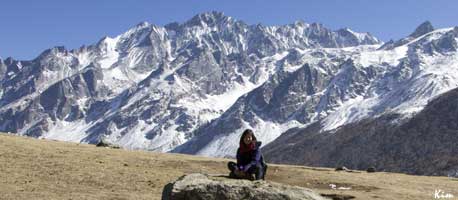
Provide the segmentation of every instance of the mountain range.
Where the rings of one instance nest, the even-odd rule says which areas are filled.
[[[241,132],[247,128],[254,129],[257,138],[264,143],[265,156],[273,162],[331,166],[343,164],[355,168],[374,166],[382,170],[433,175],[456,175],[456,150],[453,146],[458,131],[448,120],[457,120],[453,89],[458,87],[458,27],[436,29],[428,22],[423,23],[410,35],[401,39],[384,43],[368,33],[358,33],[348,28],[333,31],[317,23],[310,24],[300,21],[280,26],[250,25],[218,12],[210,12],[197,15],[185,22],[168,24],[162,27],[143,22],[115,37],[104,37],[97,43],[68,51],[65,47],[56,47],[46,50],[35,59],[21,62],[12,58],[0,59],[0,131],[40,138],[89,143],[97,143],[102,140],[130,149],[184,153],[223,157],[234,157]]]

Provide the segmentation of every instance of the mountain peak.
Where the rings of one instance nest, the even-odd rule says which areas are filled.
[[[292,25],[297,26],[299,26],[304,27],[309,25],[302,20],[296,20]]]
[[[413,33],[408,36],[413,37],[415,38],[430,32],[434,30],[434,28],[431,23],[432,22],[426,21],[425,21],[417,27]]]
[[[205,12],[198,14],[197,15],[197,16],[206,17],[214,17],[212,18],[219,17],[225,17],[224,13],[223,12],[215,11],[208,11],[210,12]]]
[[[7,57],[4,61],[5,64],[10,65],[15,61],[12,57]]]
[[[324,27],[321,23],[317,23],[315,22],[310,25],[312,28],[316,28],[319,29],[323,27]]]
[[[141,28],[142,28],[150,26],[150,24],[146,21],[144,21],[139,23],[134,27]]]
[[[184,24],[194,25],[192,26],[198,26],[204,24],[211,26],[213,26],[222,22],[230,20],[231,18],[227,16],[225,16],[223,12],[213,11],[209,12],[206,12],[196,15],[193,17],[188,21]]]

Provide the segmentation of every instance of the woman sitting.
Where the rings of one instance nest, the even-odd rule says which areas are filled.
[[[262,179],[263,181],[268,166],[264,162],[263,157],[260,151],[261,142],[258,142],[252,130],[246,129],[243,133],[240,139],[239,146],[236,157],[237,159],[237,163],[231,162],[228,163],[228,167],[231,172],[229,177],[236,178],[243,178],[252,180],[254,179],[258,180]]]

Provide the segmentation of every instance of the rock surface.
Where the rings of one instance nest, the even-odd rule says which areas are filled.
[[[229,179],[221,177],[215,177],[202,174],[190,174],[180,177],[177,181],[170,183],[164,187],[162,199],[164,200],[195,199],[217,199],[238,200],[242,199],[259,200],[265,200],[298,199],[311,199],[315,200],[322,199],[327,199],[309,189],[295,186],[289,186],[277,183],[262,181],[252,181],[236,179]]]

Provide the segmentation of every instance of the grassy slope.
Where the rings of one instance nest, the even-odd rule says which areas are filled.
[[[218,159],[176,154],[168,154],[139,151],[129,151],[116,149],[98,148],[92,145],[40,140],[15,136],[0,134],[0,199],[160,199],[163,186],[167,183],[176,179],[182,175],[195,172],[208,173],[227,173],[226,166],[227,159]],[[355,196],[359,199],[433,199],[434,189],[440,189],[458,197],[458,180],[445,177],[414,176],[394,173],[337,172],[332,169],[271,164],[266,179],[272,181],[311,188],[320,193],[333,194],[342,194]],[[351,190],[332,190],[328,184],[334,184],[338,186],[351,187]]]

